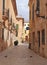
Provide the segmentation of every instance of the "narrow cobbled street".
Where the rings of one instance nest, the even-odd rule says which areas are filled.
[[[41,57],[33,52],[32,50],[28,49],[28,45],[25,45],[23,42],[23,44],[16,46],[11,47],[1,53],[0,54],[0,65],[47,65],[47,59]]]
[[[0,65],[47,65],[47,0],[0,0]]]

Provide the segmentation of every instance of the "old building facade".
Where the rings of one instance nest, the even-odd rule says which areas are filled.
[[[44,0],[29,0],[29,4],[30,14],[30,25],[29,38],[29,48],[33,49],[34,51],[43,56],[47,57],[47,0],[43,1]]]
[[[16,19],[17,20],[15,25],[16,27],[16,40],[18,40],[19,44],[23,41],[23,35],[24,23],[24,18],[17,16]]]
[[[12,0],[0,0],[0,39],[1,39],[6,43],[6,47],[10,46],[11,44],[12,46],[12,42],[11,33],[15,34],[14,33],[14,29],[15,29],[13,24],[17,23],[16,22],[17,9],[16,2],[15,0],[14,1]],[[13,13],[13,14],[12,15],[12,13]],[[4,43],[4,45],[5,45],[5,44]]]

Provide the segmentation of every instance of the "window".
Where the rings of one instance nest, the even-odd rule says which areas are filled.
[[[19,26],[20,25],[16,24],[16,38],[18,35],[18,30]]]
[[[32,35],[33,45],[35,45],[35,32],[33,32]]]
[[[9,20],[9,8],[7,13],[8,17],[8,22]]]
[[[15,28],[15,24],[13,22],[13,28]]]
[[[32,20],[34,20],[34,5],[33,3],[32,10]]]
[[[40,11],[40,0],[37,0],[37,5],[36,10],[39,11]]]
[[[16,29],[16,37],[18,37],[18,31]]]
[[[26,35],[26,31],[25,29],[25,33]]]
[[[5,0],[3,0],[3,16],[4,14],[5,4]]]
[[[38,44],[40,48],[40,31],[37,32],[38,36]]]
[[[45,30],[43,28],[42,33],[42,44],[45,44]]]
[[[2,40],[4,40],[4,29],[2,27]]]
[[[12,23],[12,15],[11,17],[11,25]]]
[[[31,21],[31,10],[29,10],[30,12],[30,14],[29,17]]]
[[[18,26],[19,27],[17,23],[16,25],[16,30],[18,30]]]

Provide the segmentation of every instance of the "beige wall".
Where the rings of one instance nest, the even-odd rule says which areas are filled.
[[[0,51],[2,51],[9,46],[13,45],[13,43],[11,42],[13,42],[11,38],[13,38],[11,36],[11,32],[8,30],[8,18],[5,22],[4,20],[5,24],[5,25],[7,28],[4,28],[4,34],[3,32],[4,36],[4,40],[2,40],[2,24],[0,23]],[[9,13],[10,19],[12,15],[12,22],[16,23],[14,22],[16,22],[16,18],[12,4],[11,0],[5,0],[5,9],[9,10],[8,9],[9,7],[10,15]],[[3,8],[3,0],[0,0],[0,22],[4,22],[3,21],[2,17],[3,15],[2,16]],[[12,44],[11,45],[11,43],[12,43]]]
[[[6,25],[7,29],[4,29],[4,40],[6,40],[8,46],[13,45],[14,45],[14,43],[11,37],[12,37],[11,33],[8,29],[8,24],[10,24],[8,22],[11,22],[10,20],[12,16],[12,22],[12,23],[16,23],[16,18],[13,7],[11,0],[5,0],[5,9],[7,9],[8,10],[9,8],[9,21],[7,19],[5,22],[5,27]],[[7,37],[8,35],[8,39]],[[10,27],[9,26],[9,28],[10,28]],[[13,33],[12,32],[12,34],[13,34]],[[5,35],[6,35],[6,36],[5,37]],[[13,37],[14,37],[14,36],[13,35]]]

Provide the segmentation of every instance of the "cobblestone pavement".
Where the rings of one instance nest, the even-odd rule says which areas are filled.
[[[31,50],[28,49],[28,45],[23,45],[25,44],[21,45],[23,44],[20,45],[11,47],[12,48],[9,48],[1,53],[0,54],[0,65],[47,65],[47,59],[41,57],[36,54]]]

